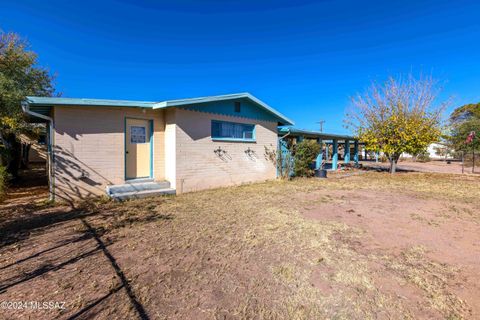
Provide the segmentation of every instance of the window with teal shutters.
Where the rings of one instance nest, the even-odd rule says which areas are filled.
[[[251,124],[247,124],[221,121],[212,120],[211,127],[211,135],[212,139],[216,140],[251,141],[255,141],[255,125]]]

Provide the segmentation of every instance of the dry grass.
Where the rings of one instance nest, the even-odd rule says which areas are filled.
[[[388,292],[381,290],[372,268],[372,262],[381,264],[399,282],[407,282],[422,291],[429,308],[447,318],[463,318],[469,315],[468,306],[449,289],[448,281],[456,276],[457,269],[428,259],[423,248],[412,248],[399,255],[360,252],[352,243],[363,237],[364,231],[336,221],[306,219],[302,214],[304,208],[317,207],[342,200],[330,194],[332,190],[387,190],[404,194],[414,193],[422,197],[455,201],[477,203],[480,196],[479,179],[445,175],[421,174],[400,174],[395,176],[379,173],[367,173],[343,179],[276,181],[181,195],[116,203],[101,201],[83,205],[82,212],[89,212],[85,219],[99,233],[127,277],[139,301],[153,318],[256,319],[344,319],[413,318],[417,316],[409,303]],[[57,290],[78,293],[71,296],[70,309],[64,316],[75,312],[93,302],[79,291],[77,276],[80,272],[90,274],[91,283],[83,291],[113,290],[118,284],[114,274],[108,283],[95,275],[109,273],[97,265],[87,265],[82,268],[69,270],[68,277],[63,274]],[[116,306],[113,302],[102,307],[97,316],[105,319],[115,315]],[[89,232],[84,225],[78,223],[66,226],[71,234],[80,235]],[[17,258],[11,256],[11,248],[3,247],[1,265]],[[14,244],[23,249],[36,238]],[[0,294],[0,298],[8,298],[8,292]],[[47,236],[47,228],[39,234]]]
[[[448,199],[472,202],[478,201],[480,194],[480,190],[478,186],[480,182],[480,176],[476,175],[460,175],[433,173],[401,173],[394,175],[387,173],[381,173],[367,172],[367,173],[353,176],[348,178],[348,183],[342,179],[329,180],[326,186],[342,189],[347,189],[351,190],[359,187],[362,189],[383,190],[387,189],[393,191],[407,193],[414,193],[423,197],[439,199]]]
[[[428,260],[425,255],[425,247],[417,246],[404,251],[401,255],[399,259],[392,259],[392,257],[383,257],[387,263],[388,267],[396,272],[409,282],[413,284],[424,291],[431,307],[440,311],[445,318],[450,319],[458,319],[468,315],[470,310],[465,302],[454,294],[449,289],[449,282],[458,274],[458,269],[448,265]]]

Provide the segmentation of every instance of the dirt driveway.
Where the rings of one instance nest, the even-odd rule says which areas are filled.
[[[395,176],[374,172],[360,173],[348,176],[334,175],[328,179],[300,179],[288,182],[276,181],[174,196],[117,203],[101,201],[79,204],[75,207],[52,206],[44,201],[46,189],[41,186],[13,189],[8,200],[0,208],[0,301],[12,301],[0,314],[0,318],[11,319],[136,319],[319,319],[328,318],[361,319],[369,318],[392,319],[480,319],[480,178],[474,176],[416,173],[402,173]],[[36,301],[20,307],[21,301]]]

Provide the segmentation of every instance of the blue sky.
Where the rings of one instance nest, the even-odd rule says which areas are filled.
[[[325,120],[324,131],[345,133],[342,121],[351,96],[364,90],[372,80],[383,80],[386,76],[413,71],[430,73],[444,83],[442,98],[453,96],[454,106],[480,101],[480,2],[470,1],[283,1],[148,1],[0,1],[0,29],[19,33],[30,41],[32,47],[39,55],[39,62],[57,74],[57,89],[66,97],[77,97],[148,100],[152,101],[248,91],[294,120],[298,128],[317,129],[319,119]]]

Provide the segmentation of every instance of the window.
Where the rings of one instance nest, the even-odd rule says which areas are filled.
[[[132,144],[135,144],[146,143],[146,129],[145,127],[137,126],[131,126],[130,129],[130,139]]]
[[[241,103],[238,101],[234,103],[234,110],[236,113],[240,113],[241,111]]]
[[[211,135],[213,139],[221,140],[242,141],[255,141],[255,125],[251,124],[246,124],[220,121],[212,120]]]

